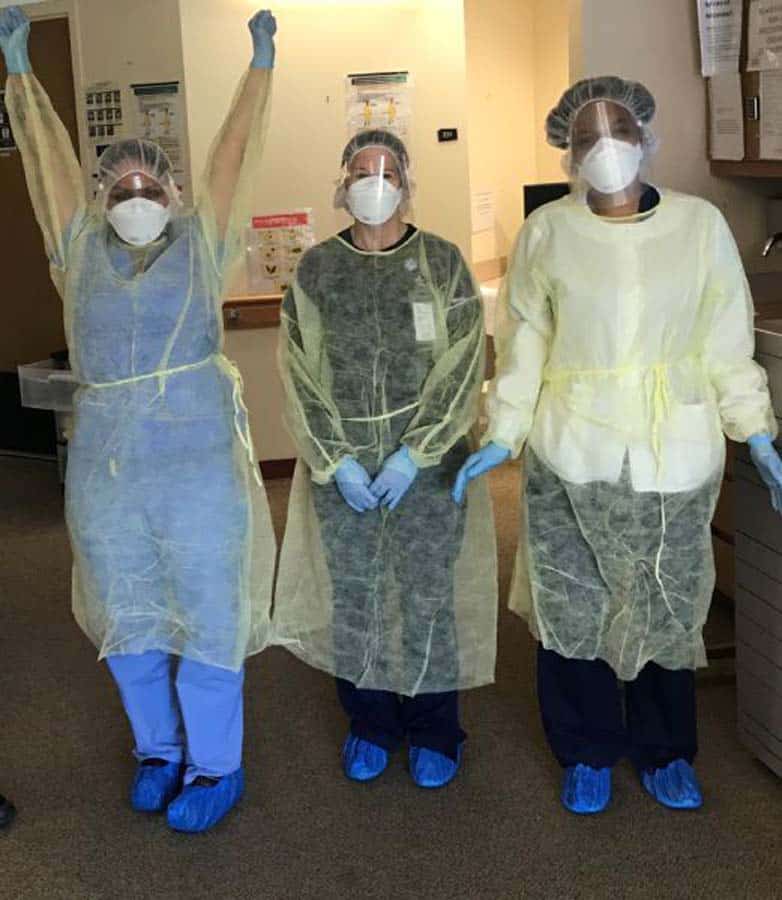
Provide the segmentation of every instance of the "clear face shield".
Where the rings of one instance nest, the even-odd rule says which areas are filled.
[[[335,207],[344,208],[359,222],[369,226],[380,227],[393,218],[406,205],[407,187],[407,175],[401,163],[391,151],[382,146],[367,146],[358,151],[344,166],[335,198]]]
[[[584,197],[592,208],[609,210],[632,205],[638,202],[642,193],[641,170],[645,158],[643,128],[627,108],[615,102],[599,100],[585,105],[574,118],[570,136],[570,148],[567,167],[572,180],[574,194]]]
[[[334,199],[334,208],[345,209],[357,222],[366,226],[369,233],[364,235],[365,240],[376,233],[379,241],[383,238],[383,226],[392,221],[399,220],[410,213],[410,203],[413,190],[407,150],[398,136],[387,130],[378,129],[357,133],[343,150],[342,167]]]
[[[110,146],[104,153],[99,164],[99,190],[97,202],[120,240],[132,246],[141,247],[151,244],[160,237],[173,217],[181,208],[178,190],[171,174],[170,163],[161,148],[151,142],[127,141]]]

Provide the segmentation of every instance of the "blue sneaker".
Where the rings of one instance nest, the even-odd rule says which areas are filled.
[[[167,817],[169,826],[176,831],[191,833],[205,832],[218,824],[239,801],[244,793],[244,770],[240,768],[234,772],[216,779],[201,777],[185,787],[180,794],[168,807]]]
[[[342,748],[342,760],[344,772],[347,778],[360,782],[365,782],[375,779],[386,769],[389,759],[388,752],[383,748],[373,743],[349,734]]]
[[[163,760],[152,759],[143,761],[138,767],[131,787],[130,798],[132,808],[138,812],[156,813],[164,811],[173,798],[178,794],[181,789],[183,770],[182,764],[177,762],[167,762]]]
[[[437,789],[445,786],[455,778],[460,768],[462,751],[460,746],[458,750],[456,760],[438,752],[424,747],[416,747],[411,745],[409,749],[409,764],[411,776],[417,786],[428,789]]]
[[[702,807],[703,799],[700,786],[692,766],[683,759],[677,759],[666,766],[643,773],[642,780],[643,786],[648,793],[662,805],[671,809],[696,809]]]
[[[599,813],[605,810],[611,800],[611,784],[612,772],[611,768],[595,769],[582,763],[577,765],[566,768],[562,787],[561,800],[566,809],[576,814],[583,815],[589,815]]]

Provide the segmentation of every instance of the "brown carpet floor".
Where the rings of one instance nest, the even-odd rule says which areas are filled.
[[[365,787],[348,783],[340,773],[338,752],[346,726],[330,679],[276,648],[248,664],[246,747],[248,793],[240,808],[210,835],[190,837],[168,832],[164,819],[138,816],[127,807],[126,792],[133,771],[129,731],[110,678],[69,613],[69,555],[56,468],[49,463],[3,458],[0,462],[0,783],[20,809],[14,828],[0,835],[0,898],[363,898],[782,898],[782,783],[740,746],[736,736],[735,687],[729,678],[708,676],[700,684],[700,771],[707,805],[699,813],[668,813],[643,794],[628,765],[617,769],[613,805],[602,817],[578,819],[558,805],[559,772],[543,741],[534,695],[534,648],[522,620],[502,612],[497,684],[465,695],[462,718],[470,735],[461,777],[443,792],[422,792],[410,782],[401,753],[381,780]],[[515,540],[516,475],[512,469],[493,477],[499,534],[503,603],[509,581]],[[276,524],[282,527],[288,482],[268,485]]]

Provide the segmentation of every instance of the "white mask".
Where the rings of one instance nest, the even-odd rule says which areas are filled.
[[[163,232],[171,218],[171,209],[151,200],[137,197],[117,204],[107,212],[107,218],[117,234],[123,241],[134,246],[145,246],[156,240]]]
[[[585,156],[579,167],[578,173],[596,192],[609,195],[621,192],[634,182],[638,176],[643,155],[642,146],[603,136]]]
[[[379,176],[369,176],[358,180],[349,189],[347,193],[347,204],[354,217],[359,221],[368,225],[381,225],[388,221],[394,214],[400,205],[402,197],[401,190]]]

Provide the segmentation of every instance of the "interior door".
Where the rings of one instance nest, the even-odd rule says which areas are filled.
[[[18,151],[0,152],[0,277],[0,450],[36,453],[54,453],[53,414],[22,408],[19,402],[16,365],[46,358],[65,347],[61,302],[50,280],[42,239],[28,195],[21,160]],[[77,148],[77,116],[68,21],[64,18],[32,22],[30,41],[30,55],[36,75],[43,85]],[[0,53],[0,90],[4,88],[6,77],[5,66]]]

